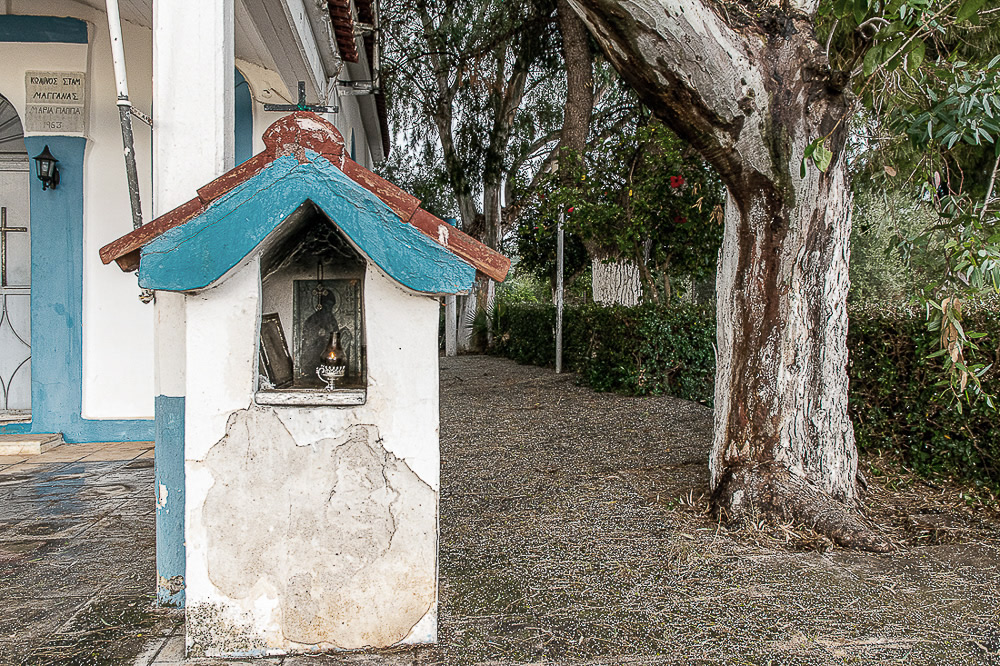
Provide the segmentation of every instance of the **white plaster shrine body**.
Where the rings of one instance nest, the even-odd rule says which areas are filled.
[[[187,575],[187,644],[193,654],[237,656],[436,642],[437,594],[437,515],[439,471],[437,332],[440,305],[434,298],[406,291],[370,264],[365,274],[364,303],[368,341],[368,384],[366,404],[352,407],[270,407],[251,404],[257,369],[256,331],[259,312],[259,270],[256,260],[215,287],[187,296],[186,509]]]
[[[198,190],[197,197],[103,248],[105,262],[140,253],[139,285],[183,300],[163,327],[183,342],[184,422],[185,570],[188,656],[237,657],[353,649],[436,642],[439,461],[438,297],[469,292],[477,272],[502,281],[510,261],[419,207],[419,201],[349,159],[337,128],[314,114],[300,110],[272,124],[264,135],[265,150]],[[264,314],[278,314],[289,331],[293,281],[328,263],[360,283],[362,327],[360,382],[339,394],[297,385],[259,390],[260,329]],[[329,239],[334,230],[341,244],[319,244],[314,233]],[[336,260],[323,253],[336,245]],[[313,371],[304,357],[302,372]]]

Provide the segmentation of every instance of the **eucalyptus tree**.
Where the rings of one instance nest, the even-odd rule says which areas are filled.
[[[718,339],[714,439],[710,462],[714,504],[718,512],[739,520],[763,511],[810,523],[840,543],[884,551],[889,544],[863,523],[858,512],[857,451],[847,409],[847,321],[848,265],[852,202],[846,154],[851,121],[859,107],[859,92],[881,90],[892,71],[918,72],[934,34],[975,18],[983,1],[877,0],[791,0],[756,2],[729,0],[570,0],[609,59],[649,108],[681,137],[695,146],[720,175],[728,190],[717,286]],[[833,47],[850,50],[845,59],[830,53]],[[825,21],[827,36],[817,31]]]
[[[384,10],[385,52],[384,77],[395,128],[405,134],[404,148],[390,166],[394,175],[443,184],[454,201],[454,209],[443,213],[455,213],[468,233],[496,248],[501,238],[504,187],[510,165],[517,160],[516,151],[557,130],[561,115],[562,97],[558,84],[561,68],[555,36],[554,0],[388,0]]]

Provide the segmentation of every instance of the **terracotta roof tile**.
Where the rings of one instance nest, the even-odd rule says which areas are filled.
[[[201,214],[212,202],[254,176],[279,157],[291,154],[301,161],[307,160],[306,149],[317,153],[342,170],[347,176],[379,198],[404,222],[409,223],[483,274],[497,281],[505,279],[510,266],[509,259],[419,207],[421,201],[345,156],[344,139],[334,125],[311,112],[297,111],[273,123],[263,134],[265,150],[199,189],[196,197],[100,249],[100,257],[105,264],[115,261],[126,271],[135,270],[138,264],[138,252],[142,247],[168,230],[183,224]]]
[[[162,234],[169,229],[180,225],[195,217],[203,211],[204,207],[200,199],[196,197],[182,204],[178,207],[101,248],[100,255],[103,263],[107,264],[139,250],[143,246]],[[131,270],[123,265],[123,270]]]
[[[419,208],[420,200],[348,158],[344,162],[343,170],[346,175],[356,182],[375,194],[385,203],[404,221],[410,220],[414,213]]]
[[[330,14],[334,33],[341,58],[348,62],[357,63],[359,59],[359,53],[354,32],[354,22],[351,10],[351,0],[327,0],[328,10]]]

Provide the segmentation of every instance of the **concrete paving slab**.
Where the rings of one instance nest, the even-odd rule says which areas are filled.
[[[149,666],[158,655],[170,637],[156,637],[149,640],[149,641],[134,661],[134,666]]]
[[[133,458],[140,454],[135,449],[123,450],[119,450],[109,447],[92,453],[81,458],[81,462],[91,462],[114,461]]]
[[[71,448],[65,449],[62,447],[58,447],[34,458],[33,462],[42,462],[46,463],[59,462],[68,462],[77,461],[89,453],[75,450]]]
[[[146,449],[131,445],[113,456],[116,460],[79,462],[80,458],[111,447],[107,445],[63,445],[39,455],[0,470],[0,623],[0,664],[94,663],[93,654],[102,655],[100,663],[129,664],[151,636],[165,637],[174,633],[183,616],[168,616],[153,607],[155,534],[154,526],[153,469],[147,464],[125,469],[130,460]]]
[[[152,663],[157,664],[175,664],[184,663],[185,659],[185,638],[182,634],[168,638],[165,642],[163,648]]]
[[[3,474],[15,474],[21,472],[30,472],[34,473],[42,470],[46,467],[46,463],[41,463],[31,462],[30,460],[16,464],[4,466],[2,469]]]
[[[33,518],[0,520],[0,542],[17,541],[28,539],[66,539],[78,535],[93,524],[93,520],[89,517],[81,517],[46,519]]]
[[[60,599],[22,599],[15,605],[8,605],[0,610],[0,636],[6,641],[18,643],[23,641],[27,643],[38,642],[38,638],[60,626],[88,601],[86,597],[69,597]]]
[[[123,503],[121,499],[86,501],[69,501],[57,499],[51,499],[43,501],[35,499],[28,499],[16,501],[0,497],[0,501],[3,505],[1,515],[10,519],[24,519],[36,516],[42,516],[49,518],[83,516],[102,517],[108,514]]]

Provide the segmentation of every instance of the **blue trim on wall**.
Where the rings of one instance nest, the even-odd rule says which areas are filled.
[[[184,224],[168,230],[143,248],[138,283],[145,288],[173,291],[186,291],[204,288],[218,280],[251,253],[274,231],[284,224],[292,213],[307,201],[311,201],[350,238],[361,251],[395,281],[414,291],[432,294],[458,293],[471,289],[475,275],[474,268],[411,225],[404,223],[376,196],[347,177],[341,170],[313,151],[307,150],[304,164],[289,154],[279,158],[210,205],[203,213]]]
[[[57,189],[43,191],[39,179],[31,177],[29,187],[31,222],[31,338],[32,358],[31,397],[32,423],[0,426],[0,434],[31,433],[62,433],[66,442],[133,441],[151,441],[154,433],[153,420],[90,420],[82,418],[83,354],[82,334],[83,270],[83,170],[86,139],[81,137],[43,136],[24,138],[29,156],[39,154],[46,145],[59,161],[60,183]]]
[[[183,607],[185,602],[185,593],[183,588],[176,592],[177,583],[183,584],[186,568],[186,554],[184,542],[185,485],[184,454],[185,397],[160,396],[155,398],[156,420],[155,451],[156,535],[157,597],[159,605]]]
[[[62,17],[19,15],[0,15],[0,42],[32,42],[88,44],[88,31],[86,22],[77,18]]]
[[[252,99],[248,83],[240,71],[236,68],[235,73],[234,96],[234,132],[235,164],[239,165],[253,156],[253,114]]]

